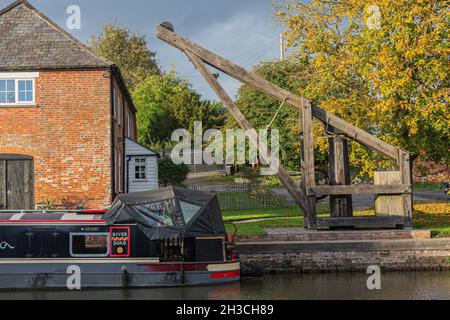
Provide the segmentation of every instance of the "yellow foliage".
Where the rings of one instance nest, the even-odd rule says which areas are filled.
[[[322,107],[371,132],[388,142],[410,151],[415,158],[450,161],[450,108],[449,104],[450,88],[450,27],[450,1],[402,0],[376,0],[370,2],[370,11],[366,0],[329,1],[315,0],[308,2],[297,0],[278,5],[277,18],[286,25],[285,33],[296,57],[303,59],[308,56],[310,62],[309,73],[313,79],[301,93],[314,100]],[[379,159],[365,149],[355,147],[352,153],[352,162],[361,165],[368,173],[379,165]],[[363,160],[353,157],[358,156]]]

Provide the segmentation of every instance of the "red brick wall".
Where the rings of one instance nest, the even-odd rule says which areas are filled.
[[[77,201],[89,208],[103,208],[109,206],[112,200],[112,193],[111,114],[111,80],[107,70],[97,70],[93,71],[55,71],[41,72],[36,82],[36,107],[0,107],[0,154],[22,154],[34,157],[35,173],[35,198],[37,204],[49,200],[55,202],[66,200]]]

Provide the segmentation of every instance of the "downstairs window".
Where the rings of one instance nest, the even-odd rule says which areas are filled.
[[[105,257],[109,256],[109,233],[71,233],[70,236],[70,253],[72,257]]]

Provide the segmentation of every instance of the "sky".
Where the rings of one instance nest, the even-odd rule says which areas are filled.
[[[104,23],[113,22],[119,25],[127,27],[131,30],[140,32],[146,35],[149,48],[157,53],[157,59],[161,68],[167,73],[174,69],[179,76],[188,79],[192,84],[195,90],[208,99],[217,99],[215,95],[193,66],[181,52],[155,37],[155,26],[164,21],[172,22],[177,33],[226,58],[230,59],[246,68],[250,68],[259,61],[276,59],[280,56],[279,36],[284,27],[273,19],[274,8],[271,0],[114,0],[29,0],[30,3],[67,31],[84,43],[88,42],[93,35],[98,35]],[[81,30],[69,30],[66,25],[66,21],[69,16],[66,11],[69,5],[78,5],[81,10]],[[231,96],[235,97],[240,83],[222,74],[220,80]],[[0,0],[0,7],[5,7],[13,0]]]

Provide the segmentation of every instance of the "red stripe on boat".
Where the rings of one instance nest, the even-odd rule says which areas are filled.
[[[90,210],[86,210],[80,213],[80,214],[84,214],[88,215],[86,214],[99,215],[106,214],[107,212],[107,210],[98,210],[88,209]]]
[[[153,264],[141,265],[144,266],[146,271],[149,272],[194,272],[207,271],[207,266],[211,264],[209,263],[184,263],[180,264],[172,263],[156,263],[158,264]]]
[[[214,279],[220,279],[231,278],[235,278],[240,277],[240,270],[236,270],[238,271],[220,272],[215,272],[211,274],[211,278]]]
[[[37,223],[44,224],[48,223],[69,224],[73,223],[92,224],[102,224],[106,223],[106,220],[0,220],[0,223],[9,224],[14,224],[18,223],[22,224],[29,223]]]

